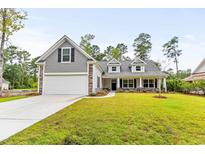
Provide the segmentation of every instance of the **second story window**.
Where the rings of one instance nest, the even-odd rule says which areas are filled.
[[[141,66],[136,66],[136,71],[141,71]]]
[[[116,72],[117,69],[116,66],[112,66],[112,72]]]
[[[63,62],[70,62],[71,60],[71,48],[67,47],[63,48],[62,47],[62,52],[61,57],[62,55],[61,60]]]

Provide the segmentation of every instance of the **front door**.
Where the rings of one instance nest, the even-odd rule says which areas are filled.
[[[117,80],[116,79],[112,79],[111,84],[111,88],[112,90],[116,90],[117,84]]]

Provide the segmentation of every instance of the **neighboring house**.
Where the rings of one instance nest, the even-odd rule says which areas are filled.
[[[137,58],[131,61],[117,61],[115,58],[110,61],[102,61],[98,62],[93,58],[89,55],[67,36],[64,36],[58,41],[50,48],[38,59],[37,63],[39,66],[39,83],[38,90],[40,94],[76,94],[87,95],[93,92],[97,92],[99,90],[103,88],[108,88],[112,90],[115,90],[119,88],[130,89],[138,88],[157,89],[161,88],[161,82],[163,79],[163,87],[166,92],[166,74],[160,71],[153,61],[149,60],[143,61]]]
[[[3,90],[8,90],[9,88],[9,84],[11,83],[3,78],[2,81],[3,82],[2,87]]]
[[[205,57],[193,72],[191,75],[191,76],[188,77],[182,80],[189,82],[190,82],[198,80],[205,80]]]

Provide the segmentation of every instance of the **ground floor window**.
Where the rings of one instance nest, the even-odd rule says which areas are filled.
[[[144,88],[154,88],[154,79],[144,79],[143,82],[144,84]]]
[[[123,79],[123,88],[134,88],[134,80],[132,79]]]

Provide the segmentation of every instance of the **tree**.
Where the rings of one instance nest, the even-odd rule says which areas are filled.
[[[134,38],[133,48],[134,46],[135,56],[136,56],[143,60],[147,59],[149,58],[149,54],[151,50],[152,46],[151,40],[151,36],[150,35],[145,33],[141,33],[135,40]]]
[[[26,12],[15,9],[3,8],[1,8],[0,11],[0,34],[1,32],[0,41],[0,69],[2,70],[0,74],[0,95],[2,95],[2,78],[4,65],[3,58],[4,54],[3,53],[5,46],[6,41],[8,41],[10,36],[12,36],[14,32],[16,32],[24,27],[24,23],[23,25],[22,21],[25,20],[27,15]]]
[[[38,64],[37,66],[36,61],[41,57],[39,56],[37,57],[32,59],[29,65],[29,72],[30,74],[33,78],[35,82],[37,82],[37,78],[38,68]]]
[[[176,68],[176,70],[177,76],[179,71],[178,66],[178,62],[179,64],[178,57],[182,54],[182,50],[179,50],[178,47],[178,37],[174,36],[172,39],[163,45],[163,50],[165,57],[166,55],[168,59],[173,59],[174,64],[175,62]]]
[[[9,46],[9,47],[5,49],[4,54],[7,55],[3,58],[5,58],[4,64],[5,63],[4,67],[5,67],[3,75],[5,79],[7,79],[9,82],[10,80],[11,88],[32,88],[34,83],[38,82],[37,81],[37,75],[36,77],[37,71],[37,66],[35,63],[38,57],[31,60],[30,56],[31,56],[29,52],[21,49],[15,46]]]
[[[90,55],[94,54],[92,52],[92,47],[91,42],[95,37],[95,36],[91,34],[87,34],[83,36],[81,36],[81,38],[80,47],[86,51],[89,55]]]
[[[178,78],[183,79],[191,75],[191,69],[186,69],[188,70],[179,70],[178,73]]]
[[[117,59],[115,60],[120,60],[121,58],[121,56],[120,49],[116,48],[113,48],[111,51],[111,57]]]
[[[118,48],[120,52],[121,55],[122,56],[128,52],[128,48],[125,44],[121,43],[120,43],[118,44],[117,44],[116,48]],[[123,57],[121,57],[121,58],[122,58]]]
[[[127,46],[123,43],[118,43],[116,47],[110,46],[108,46],[104,52],[105,56],[106,54],[107,59],[111,59],[114,58],[118,60],[129,59],[128,55],[126,58],[124,55],[125,54],[129,51],[128,50]]]
[[[87,34],[81,37],[80,45],[82,49],[90,55],[97,60],[100,60],[98,61],[102,60],[102,59],[104,55],[105,54],[100,53],[100,47],[97,45],[92,45],[91,42],[95,37],[95,36],[91,34]]]

